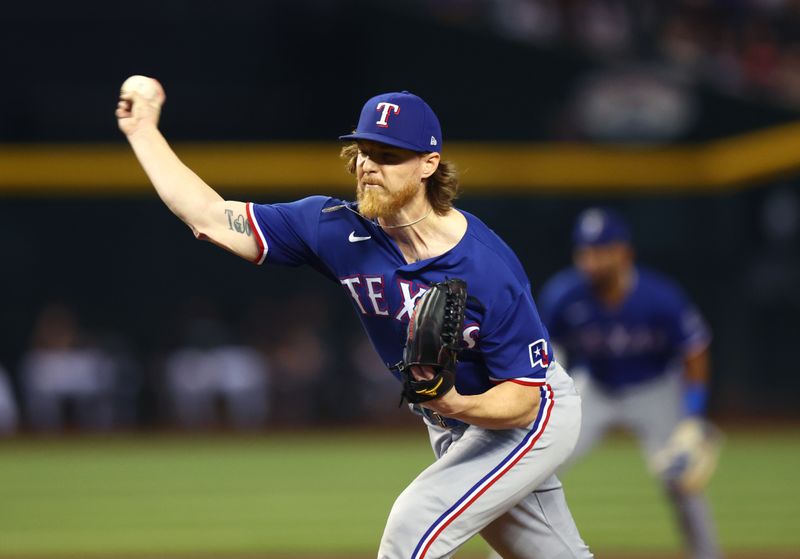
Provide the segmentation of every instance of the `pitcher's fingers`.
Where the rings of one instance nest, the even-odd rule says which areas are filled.
[[[134,91],[129,91],[125,92],[121,91],[119,97],[119,99],[128,101],[133,102],[138,94]]]

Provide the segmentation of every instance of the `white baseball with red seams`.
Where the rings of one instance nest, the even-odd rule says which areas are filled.
[[[126,79],[123,83],[120,90],[121,94],[135,92],[145,99],[149,102],[161,105],[165,100],[165,93],[160,83],[153,78],[141,75],[133,75]]]

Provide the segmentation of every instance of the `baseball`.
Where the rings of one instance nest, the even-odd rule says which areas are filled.
[[[156,80],[147,76],[137,75],[133,75],[125,80],[121,87],[121,94],[132,92],[136,92],[148,101],[157,103],[159,105],[163,103],[165,99],[165,93],[160,83]]]

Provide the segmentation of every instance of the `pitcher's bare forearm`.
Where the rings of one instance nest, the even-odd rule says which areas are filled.
[[[195,233],[196,237],[203,240],[208,240],[221,247],[250,261],[255,261],[261,254],[252,228],[247,216],[246,204],[241,202],[225,201],[222,210],[224,217],[224,225],[221,231],[218,227],[209,235],[200,231]],[[212,204],[214,213],[220,209],[219,204]]]
[[[539,387],[523,385],[508,381],[500,384],[479,395],[460,395],[455,388],[439,399],[427,402],[422,405],[446,416],[487,429],[499,429],[524,428],[536,419],[541,399]]]
[[[208,220],[208,206],[225,202],[222,198],[179,159],[158,129],[154,127],[146,127],[127,137],[139,161],[160,197],[173,213],[194,230]]]
[[[197,238],[208,240],[248,260],[254,260],[258,255],[258,246],[248,223],[245,204],[241,202],[226,201],[180,160],[157,128],[148,125],[129,135],[128,139],[139,161],[161,199],[173,213],[190,227]]]

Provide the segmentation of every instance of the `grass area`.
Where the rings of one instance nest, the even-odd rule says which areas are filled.
[[[800,431],[774,432],[729,433],[718,471],[710,486],[708,494],[723,547],[730,552],[797,551],[800,556],[800,533],[797,529],[800,518]],[[619,438],[610,440],[563,477],[569,503],[584,539],[594,548],[635,551],[676,551],[680,549],[679,535],[666,501],[657,482],[649,477],[638,449],[631,440]]]
[[[328,432],[285,434],[249,438],[229,437],[185,438],[164,437],[55,440],[13,440],[0,443],[0,556],[49,555],[211,553],[318,553],[368,556],[376,550],[383,524],[395,496],[432,458],[424,433],[387,432],[379,433]],[[800,430],[729,434],[721,468],[709,491],[724,545],[728,551],[800,551],[800,482]],[[568,499],[583,536],[595,551],[669,552],[680,548],[670,515],[631,440],[614,438],[564,476]],[[480,551],[482,542],[470,542],[467,550]]]

